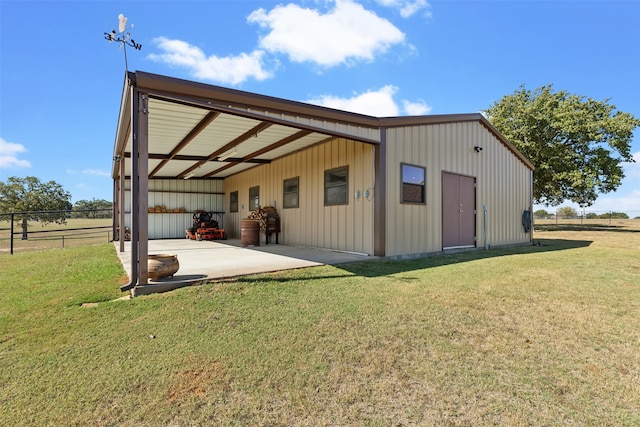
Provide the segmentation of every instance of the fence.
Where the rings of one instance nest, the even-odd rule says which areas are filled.
[[[555,212],[542,213],[539,211],[534,212],[534,225],[539,224],[548,224],[552,223],[559,224],[607,224],[611,225],[629,223],[640,223],[640,211],[627,211],[623,212],[609,211],[597,211],[584,209],[580,211],[574,211],[572,212],[561,209]]]
[[[73,210],[69,211],[44,211],[0,213],[0,253],[7,253],[12,254],[18,251],[30,251],[109,242],[113,240],[112,209]]]

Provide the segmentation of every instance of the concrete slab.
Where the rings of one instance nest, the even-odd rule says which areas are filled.
[[[242,248],[240,239],[199,241],[184,239],[168,239],[164,240],[149,240],[148,254],[171,254],[177,256],[180,268],[174,276],[156,280],[150,280],[147,285],[136,286],[132,293],[138,295],[166,291],[199,283],[246,275],[323,265],[327,264],[331,265],[375,259],[374,257],[361,254],[279,244],[273,244]],[[125,251],[118,254],[126,272],[131,278],[131,250],[130,242],[126,242]],[[115,242],[116,250],[119,250],[119,243]]]

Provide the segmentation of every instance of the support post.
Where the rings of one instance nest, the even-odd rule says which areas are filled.
[[[386,151],[387,127],[380,127],[380,143],[374,146],[374,175],[375,179],[374,186],[374,231],[374,256],[385,257],[386,245],[386,158],[387,154]]]
[[[14,215],[15,215],[12,211],[10,219],[11,224],[10,227],[10,254],[13,254],[14,252]]]
[[[138,138],[137,156],[138,168],[138,207],[137,211],[139,228],[138,236],[139,242],[138,246],[139,256],[139,285],[145,285],[148,281],[148,156],[148,94],[138,92],[137,96],[138,100],[138,108],[135,112],[138,118],[137,134]]]

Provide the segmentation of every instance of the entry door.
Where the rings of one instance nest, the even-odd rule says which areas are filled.
[[[443,219],[442,237],[443,241],[443,249],[470,247],[475,247],[476,228],[475,187],[475,178],[451,173],[443,172],[442,181]]]

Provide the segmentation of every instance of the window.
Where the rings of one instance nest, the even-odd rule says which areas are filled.
[[[229,203],[230,208],[230,212],[238,212],[238,191],[235,191],[230,193],[230,205]]]
[[[425,190],[425,167],[415,166],[403,163],[401,164],[402,176],[402,203],[411,203],[422,204],[426,203]]]
[[[259,186],[255,186],[257,187],[251,187],[249,190],[249,202],[248,206],[250,211],[253,211],[260,207],[259,198]]]
[[[348,166],[342,167],[325,171],[324,188],[324,198],[325,206],[348,204]]]
[[[299,177],[294,177],[296,178],[285,179],[283,185],[283,208],[299,208]]]

